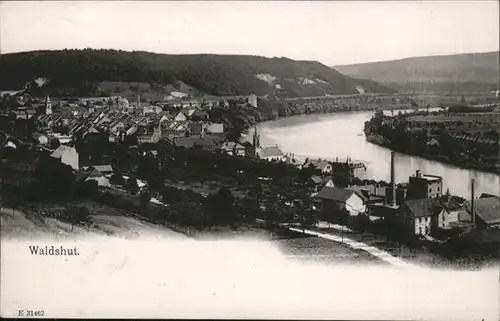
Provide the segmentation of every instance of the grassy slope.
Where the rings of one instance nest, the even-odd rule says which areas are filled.
[[[137,238],[145,236],[154,236],[162,238],[172,238],[184,237],[184,235],[174,232],[162,226],[155,225],[133,216],[132,214],[126,215],[121,211],[114,211],[108,208],[102,208],[91,215],[91,220],[92,224],[88,227],[75,226],[72,231],[71,225],[51,217],[45,217],[18,210],[0,208],[1,230],[1,234],[2,238],[13,239],[37,239],[55,236],[57,238],[89,237],[106,235],[125,238]]]

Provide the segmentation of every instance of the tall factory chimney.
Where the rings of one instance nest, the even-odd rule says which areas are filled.
[[[396,194],[395,175],[395,166],[394,162],[395,158],[395,152],[393,151],[391,151],[391,181],[392,197],[391,204],[392,206],[396,206]]]
[[[474,179],[471,179],[471,215],[472,223],[475,224],[475,203],[474,186]]]

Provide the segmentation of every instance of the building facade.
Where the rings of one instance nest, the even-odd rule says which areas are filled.
[[[443,192],[442,189],[442,177],[433,175],[422,175],[420,171],[417,169],[415,176],[411,176],[409,179],[408,188],[408,199],[436,198],[441,196]]]

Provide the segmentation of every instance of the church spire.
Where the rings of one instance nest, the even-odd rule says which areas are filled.
[[[258,150],[256,149],[260,148],[260,138],[257,129],[256,125],[254,128],[253,143],[254,150]]]
[[[48,115],[52,114],[52,109],[50,99],[48,95],[46,98],[45,105],[46,111],[45,109],[45,114]]]

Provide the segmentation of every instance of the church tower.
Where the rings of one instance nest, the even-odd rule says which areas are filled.
[[[46,98],[45,105],[46,111],[45,109],[45,114],[47,115],[51,115],[52,113],[52,109],[50,99],[48,95]]]
[[[254,129],[253,142],[253,149],[256,154],[259,149],[260,149],[260,137],[257,130],[257,129],[256,125]]]

